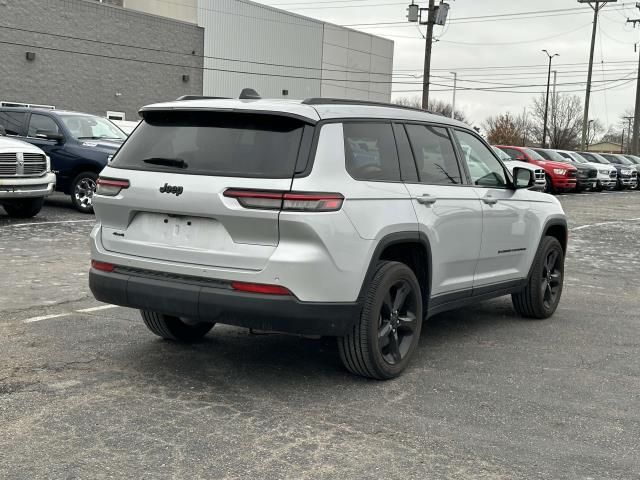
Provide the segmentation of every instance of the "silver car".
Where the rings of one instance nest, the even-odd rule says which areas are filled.
[[[271,100],[197,99],[152,105],[141,109],[142,122],[99,176],[95,204],[97,223],[91,234],[92,260],[90,287],[99,301],[140,309],[146,326],[155,334],[174,341],[194,341],[205,335],[216,323],[297,334],[335,336],[344,366],[354,374],[381,379],[396,377],[405,369],[417,347],[423,320],[434,314],[511,293],[515,311],[528,318],[547,318],[555,312],[562,292],[564,258],[567,246],[567,224],[561,205],[553,196],[531,190],[535,178],[529,169],[513,168],[513,178],[488,144],[465,124],[418,110],[365,102],[319,99],[300,101]]]

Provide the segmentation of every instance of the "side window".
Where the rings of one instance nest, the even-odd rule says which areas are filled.
[[[24,134],[23,129],[24,122],[26,117],[26,113],[5,111],[0,111],[0,124],[4,129],[7,135],[21,136]]]
[[[524,155],[519,150],[508,148],[501,148],[501,150],[509,155],[511,159],[517,159],[517,157],[521,157]]]
[[[470,174],[473,185],[481,186],[502,188],[507,185],[506,176],[503,167],[486,145],[473,135],[456,129],[455,134],[460,146]]]
[[[409,124],[406,128],[413,150],[420,182],[427,184],[438,184],[442,185],[461,184],[462,180],[460,169],[456,157],[453,145],[446,129],[439,127]]]
[[[59,129],[55,121],[49,117],[44,115],[36,114],[32,114],[30,118],[28,130],[28,137],[35,137],[38,131],[45,131],[55,133],[59,133]]]
[[[400,181],[400,170],[394,134],[390,123],[343,123],[346,167],[349,174],[356,180],[391,181]]]

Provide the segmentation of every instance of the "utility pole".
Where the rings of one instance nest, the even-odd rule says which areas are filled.
[[[455,117],[456,98],[457,80],[457,72],[450,72],[452,73],[454,77],[453,84],[453,96],[452,105],[451,118],[454,119]]]
[[[626,117],[622,117],[628,121],[627,136],[627,149],[630,151],[627,153],[631,153],[630,137],[631,127],[632,129],[631,123],[634,118],[633,116],[624,116]],[[623,145],[624,143],[624,134],[623,136]],[[624,149],[623,152],[624,154]]]
[[[548,113],[549,93],[550,88],[551,66],[551,62],[554,57],[559,56],[557,53],[552,55],[545,49],[541,50],[547,55],[549,60],[548,69],[547,89],[546,91],[545,108],[543,128],[542,148],[546,148],[547,128]]]
[[[640,54],[639,56],[639,60],[637,76],[637,81],[635,105],[633,131],[632,143],[630,147],[631,154],[636,155],[640,152]],[[636,24],[640,23],[640,19],[627,19],[627,23],[632,23],[635,29]],[[640,10],[640,3],[636,5]],[[635,45],[633,49],[637,50],[637,45]]]
[[[553,138],[557,140],[557,116],[556,118],[557,110],[557,98],[556,94],[557,82],[557,73],[559,73],[555,70],[551,73],[553,73],[553,88],[552,92],[551,113],[551,121],[553,128]],[[550,144],[551,147],[551,141]]]
[[[407,18],[409,22],[417,22],[421,25],[426,25],[427,29],[424,60],[423,84],[422,107],[423,110],[427,110],[429,101],[430,74],[431,66],[431,56],[433,41],[433,31],[435,25],[445,25],[449,7],[447,3],[441,2],[436,8],[434,0],[429,0],[427,8],[421,8],[412,1],[407,10],[408,12]],[[427,20],[423,21],[422,16],[424,12],[427,12]]]
[[[582,133],[581,144],[581,150],[585,149],[588,125],[590,97],[594,54],[598,15],[600,10],[608,3],[614,3],[618,0],[605,0],[595,1],[595,5],[589,0],[578,0],[578,3],[588,3],[594,12],[593,27],[591,41],[589,62],[587,82],[585,98],[585,102]]]

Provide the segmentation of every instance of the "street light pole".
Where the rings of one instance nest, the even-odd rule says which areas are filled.
[[[559,54],[555,54],[551,55],[546,49],[541,50],[547,55],[549,60],[548,67],[548,74],[546,94],[544,119],[543,128],[542,148],[546,148],[547,129],[548,113],[549,93],[550,89],[551,69],[551,65],[553,57],[559,56]]]

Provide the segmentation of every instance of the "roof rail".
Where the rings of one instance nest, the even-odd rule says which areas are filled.
[[[216,99],[230,99],[230,97],[219,97],[211,96],[189,95],[183,95],[176,99],[176,101],[195,100]]]
[[[437,114],[437,113],[419,108],[384,102],[380,102],[361,100],[330,98],[324,98],[319,97],[315,98],[309,98],[302,101],[302,104],[309,105],[352,105],[375,106],[404,109],[423,112],[426,113]]]

